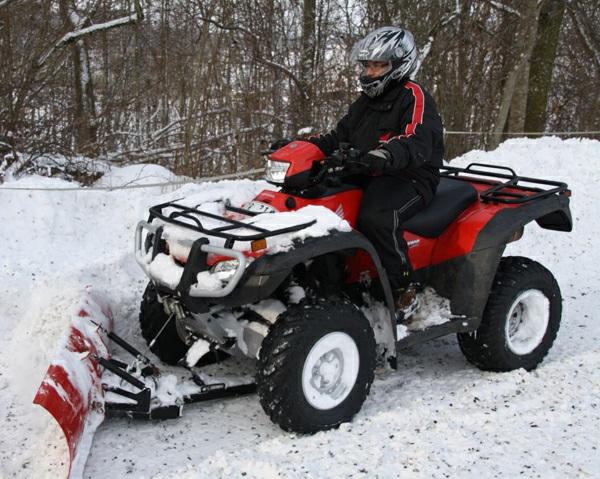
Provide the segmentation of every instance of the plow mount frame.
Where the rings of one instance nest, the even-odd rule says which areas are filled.
[[[174,419],[182,416],[183,405],[230,397],[235,397],[256,392],[256,383],[251,383],[229,386],[224,383],[218,383],[206,384],[195,371],[191,371],[193,381],[198,385],[199,391],[183,396],[183,404],[152,406],[152,391],[145,383],[128,372],[128,365],[112,358],[108,359],[101,357],[96,357],[98,363],[137,389],[139,392],[132,392],[119,387],[103,385],[105,392],[110,392],[134,402],[119,402],[105,401],[105,410],[108,416],[121,416],[143,419]],[[147,357],[124,339],[111,331],[107,336],[146,366],[141,370],[142,376],[155,376],[159,370]]]

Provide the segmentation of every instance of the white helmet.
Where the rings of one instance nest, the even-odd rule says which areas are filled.
[[[364,73],[360,75],[360,81],[363,92],[372,98],[381,94],[392,80],[400,80],[410,77],[416,68],[417,50],[413,36],[410,32],[401,28],[388,26],[380,28],[370,33],[356,44],[352,52],[351,59],[365,66],[367,61],[383,61],[390,62],[390,68],[381,76],[374,78],[367,77]]]

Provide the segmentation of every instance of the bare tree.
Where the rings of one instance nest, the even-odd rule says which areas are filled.
[[[514,55],[514,60],[506,76],[499,108],[493,132],[491,143],[492,148],[497,147],[502,138],[502,133],[507,126],[521,132],[524,124],[528,74],[529,74],[528,65],[535,39],[539,10],[536,2],[525,2],[522,10],[518,12],[519,22],[516,39],[517,46]],[[512,15],[516,15],[517,11],[507,11]],[[512,108],[512,114],[509,122],[509,113]]]
[[[523,129],[529,132],[543,132],[546,125],[546,115],[548,99],[552,78],[552,74],[555,63],[557,49],[566,3],[561,0],[543,0],[538,21],[536,41],[532,53],[530,64],[530,72],[528,82],[528,90],[525,121]]]
[[[600,39],[600,11],[595,0],[520,2],[516,0],[453,0],[334,2],[327,0],[111,0],[0,0],[0,165],[16,164],[20,153],[79,152],[117,162],[157,162],[186,175],[221,173],[258,166],[262,162],[260,154],[274,139],[295,136],[299,127],[312,126],[320,132],[331,128],[360,93],[355,66],[348,61],[348,54],[356,41],[372,29],[385,25],[403,26],[413,33],[421,53],[417,80],[433,94],[445,122],[447,159],[471,149],[495,147],[511,131],[556,129],[599,129]],[[142,21],[142,2],[149,21]]]

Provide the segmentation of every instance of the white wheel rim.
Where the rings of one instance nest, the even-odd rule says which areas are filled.
[[[542,341],[548,327],[550,312],[550,300],[539,290],[531,289],[523,292],[515,299],[509,310],[505,327],[506,339],[508,348],[514,353],[518,355],[525,355],[530,353],[538,347]]]
[[[360,357],[356,343],[348,334],[341,332],[333,332],[324,336],[315,343],[309,352],[304,363],[302,374],[302,385],[304,396],[309,404],[313,407],[320,410],[330,410],[343,402],[353,389],[359,371]]]

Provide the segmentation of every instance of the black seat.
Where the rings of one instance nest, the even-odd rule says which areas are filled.
[[[459,215],[463,211],[478,198],[477,190],[469,183],[465,181],[444,177],[442,177],[438,186],[434,199],[425,209],[418,213],[403,224],[403,228],[420,236],[431,238],[439,236]]]

